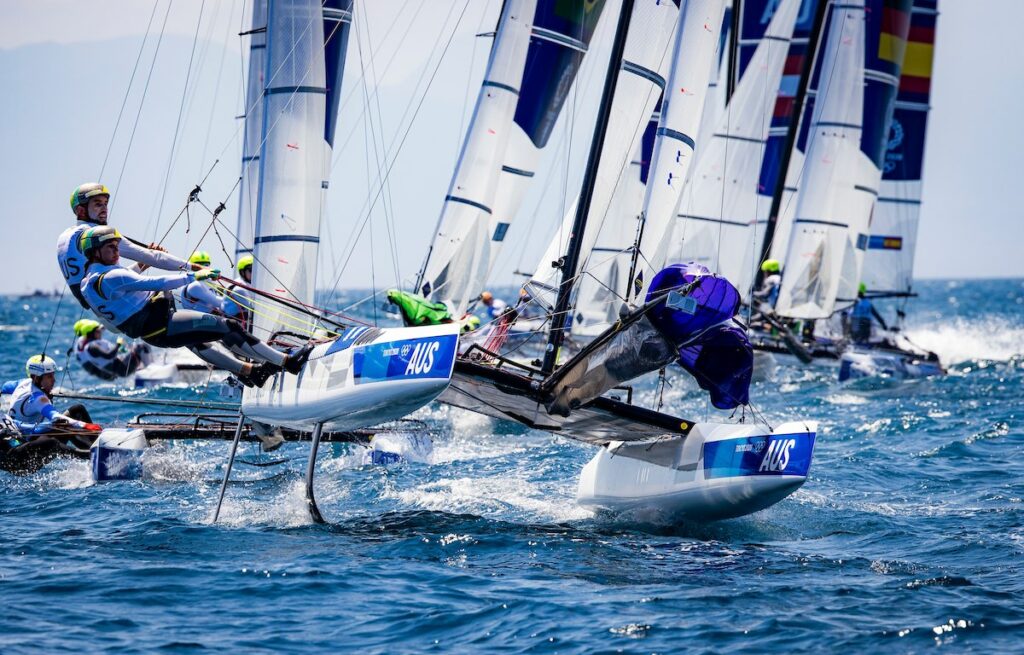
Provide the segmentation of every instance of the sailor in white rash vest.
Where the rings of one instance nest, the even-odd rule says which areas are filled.
[[[119,337],[117,344],[103,339],[103,326],[97,321],[90,319],[81,319],[75,323],[74,330],[77,337],[73,349],[77,360],[85,371],[103,380],[113,380],[129,376],[149,361],[150,357],[149,345],[143,343],[137,343],[126,349]]]
[[[225,298],[204,282],[198,280],[189,284],[180,291],[180,304],[183,309],[192,310],[224,317]],[[210,267],[212,262],[209,254],[204,251],[196,251],[189,258],[188,263],[202,267]]]
[[[56,411],[49,399],[55,385],[56,361],[44,355],[36,355],[29,358],[26,364],[28,378],[18,381],[9,381],[0,386],[0,394],[10,394],[10,407],[8,413],[0,423],[0,470],[18,474],[31,473],[56,457],[65,456],[89,459],[89,448],[102,428],[92,422],[87,410],[80,404],[73,405],[62,413]]]
[[[80,246],[88,261],[87,271],[81,287],[82,293],[90,307],[96,314],[130,337],[139,338],[154,346],[167,348],[192,347],[198,356],[216,367],[233,373],[245,384],[262,386],[270,376],[282,369],[297,376],[308,358],[313,346],[307,345],[289,356],[265,344],[241,327],[237,322],[213,315],[187,310],[176,310],[167,295],[152,292],[168,291],[185,286],[195,280],[215,279],[220,272],[208,268],[172,275],[147,277],[118,265],[121,236],[112,226],[93,227],[82,235]],[[258,365],[244,363],[225,353],[214,350],[207,345],[213,342],[221,342],[234,353],[262,362]]]
[[[57,245],[57,259],[62,273],[72,293],[84,308],[89,309],[80,289],[85,274],[87,261],[79,246],[81,235],[91,227],[107,225],[108,209],[110,190],[100,183],[87,183],[76,187],[71,196],[70,202],[71,208],[77,219],[76,225],[67,229],[60,235]],[[124,240],[120,250],[121,257],[138,262],[138,272],[150,267],[171,271],[184,271],[192,268],[187,262],[161,249],[154,244],[147,248],[133,243],[129,240]]]

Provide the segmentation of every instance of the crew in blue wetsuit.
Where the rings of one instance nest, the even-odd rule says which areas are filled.
[[[225,298],[219,294],[203,281],[195,280],[181,290],[181,308],[221,316],[225,315],[224,310]],[[189,258],[189,263],[204,268],[210,267],[212,262],[209,254],[204,251],[196,251]]]
[[[506,302],[498,298],[494,297],[492,293],[488,291],[483,291],[480,296],[480,300],[484,307],[486,321],[491,322],[497,319],[508,307]]]
[[[101,427],[92,423],[88,411],[81,405],[73,405],[63,413],[57,412],[49,398],[55,384],[56,361],[43,355],[30,357],[26,364],[27,379],[5,382],[0,389],[0,393],[10,396],[10,406],[4,423],[17,429],[18,434],[5,433],[0,439],[0,469],[18,473],[32,472],[55,457],[66,455],[88,459],[88,449]]]
[[[199,356],[216,367],[232,372],[245,384],[262,386],[270,376],[282,369],[297,375],[308,358],[312,346],[308,345],[289,355],[273,349],[246,331],[237,323],[218,316],[187,310],[176,310],[166,295],[153,292],[168,291],[182,287],[195,280],[215,279],[220,272],[209,268],[166,276],[146,277],[118,265],[121,236],[115,229],[105,226],[93,228],[83,234],[81,248],[88,261],[87,272],[82,284],[82,293],[90,307],[96,314],[128,336],[141,339],[154,346],[167,348],[188,347]],[[210,347],[211,342],[221,342],[235,353],[262,363],[256,365],[242,362],[228,354]]]
[[[763,274],[763,278],[761,288],[753,294],[754,298],[766,304],[770,307],[774,307],[778,299],[781,283],[781,268],[778,260],[768,259],[763,262],[760,268]]]
[[[889,329],[883,318],[875,308],[871,300],[866,297],[866,287],[865,283],[860,283],[858,290],[858,299],[850,311],[849,326],[850,339],[857,344],[865,344],[869,342],[872,336],[873,318],[885,330]]]
[[[85,231],[93,227],[107,225],[110,190],[100,183],[88,183],[76,187],[71,196],[70,202],[71,208],[77,219],[76,225],[65,230],[59,237],[57,247],[57,259],[62,273],[72,293],[84,308],[89,308],[81,292],[81,284],[85,275],[87,262],[84,254],[80,249],[81,237]],[[141,273],[147,266],[172,271],[182,271],[190,268],[188,263],[167,252],[155,244],[143,247],[126,240],[120,248],[121,257],[137,262],[137,270]]]

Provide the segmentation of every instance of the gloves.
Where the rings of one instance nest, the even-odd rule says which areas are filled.
[[[195,280],[202,281],[209,279],[217,279],[220,275],[220,269],[202,268],[194,273]]]
[[[93,423],[86,423],[82,428],[88,431],[99,432],[103,429],[100,425]]]

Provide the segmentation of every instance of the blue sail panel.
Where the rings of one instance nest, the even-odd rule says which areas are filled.
[[[536,147],[545,148],[581,64],[605,4],[605,0],[540,0],[535,14],[533,34],[527,56],[520,96],[514,121],[524,130]]]
[[[353,0],[324,0],[322,11],[323,12],[324,52],[326,76],[327,101],[325,123],[325,140],[332,148],[337,124],[345,60],[351,25]]]
[[[740,3],[740,28],[738,43],[736,74],[734,82],[738,82],[745,72],[755,51],[779,5],[782,0],[748,0]],[[802,0],[793,34],[793,42],[806,46],[813,23],[818,0]]]
[[[865,79],[863,127],[861,149],[879,168],[883,167],[889,132],[910,26],[912,0],[867,0],[866,22]]]
[[[640,180],[642,184],[646,185],[648,180],[660,116],[660,111],[652,114],[651,118],[648,123],[641,138],[640,149],[640,158],[639,162],[640,166]],[[660,108],[662,105],[664,93],[655,106]]]
[[[922,174],[930,93],[930,85],[937,13],[936,0],[915,0],[903,66],[893,119],[891,124],[883,168],[883,180],[894,181],[916,181],[922,179]]]

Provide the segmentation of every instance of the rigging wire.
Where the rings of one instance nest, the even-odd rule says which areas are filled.
[[[371,170],[370,154],[371,141],[376,173],[379,179],[383,179],[386,186],[386,192],[382,204],[385,226],[391,243],[392,261],[395,268],[396,284],[399,280],[397,254],[395,250],[391,229],[393,222],[393,206],[389,212],[390,187],[383,175],[381,157],[384,142],[383,119],[378,101],[377,108],[377,125],[380,130],[380,145],[377,140],[377,130],[374,126],[374,112],[370,102],[367,86],[367,80],[376,87],[376,78],[372,65],[372,56],[369,60],[370,70],[367,74],[360,31],[356,30],[356,39],[363,81],[361,86],[366,118],[365,125],[370,138],[364,137],[364,153],[367,170]],[[372,287],[375,295],[377,290],[375,273],[376,255],[374,247],[373,226],[370,227],[370,267]],[[367,15],[364,21],[367,40],[371,42]],[[367,203],[371,202],[372,189],[367,188]],[[374,315],[376,324],[376,304],[374,304]]]
[[[145,47],[160,0],[155,0],[149,21],[141,44],[139,50],[122,102],[101,167],[98,179],[102,179],[123,115]]]
[[[171,4],[170,0],[168,0],[167,7],[153,54],[139,106],[132,128],[122,164],[114,188],[120,188],[120,184],[126,167],[144,106],[152,76],[165,32],[170,12]],[[109,213],[113,211],[113,206],[116,199],[112,197],[110,201]]]
[[[202,0],[196,25],[191,52],[187,69],[184,86],[173,138],[172,137],[171,149],[163,184],[163,189],[152,232],[154,237],[158,230],[169,181],[171,171],[182,120],[189,83],[191,76],[196,47],[198,40],[200,28],[206,0]]]
[[[400,154],[413,125],[418,115],[426,96],[430,89],[440,67],[469,5],[469,0],[466,0],[458,19],[446,43],[438,61],[417,104],[406,130],[394,151],[395,153],[385,172],[385,180],[389,175]],[[335,267],[338,273],[330,292],[332,294],[336,291],[341,278],[354,252],[359,239],[368,222],[370,213],[384,190],[383,180],[366,214],[361,221],[354,237],[350,241],[350,247],[341,264]]]

